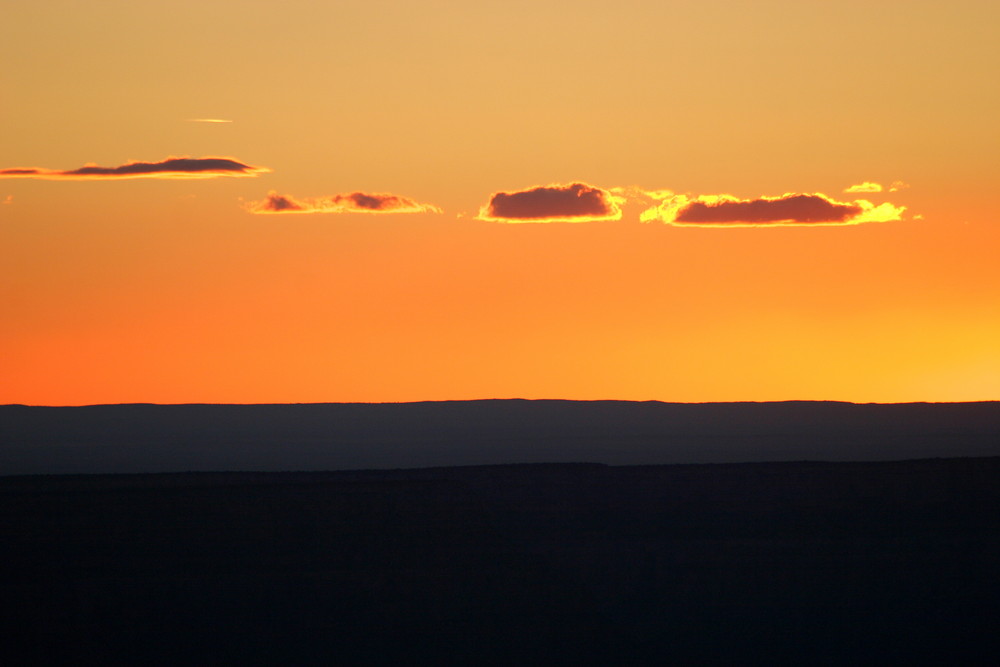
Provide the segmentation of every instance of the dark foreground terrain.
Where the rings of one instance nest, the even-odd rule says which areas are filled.
[[[708,663],[735,664],[995,664],[1000,642],[1000,457],[864,463],[772,463],[611,467],[595,464],[512,465],[387,471],[41,476],[0,477],[0,639],[4,664],[617,664]]]

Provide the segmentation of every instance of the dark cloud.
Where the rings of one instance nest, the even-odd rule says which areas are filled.
[[[605,190],[582,183],[574,183],[567,185],[557,185],[541,186],[511,193],[501,192],[493,194],[488,204],[480,210],[479,219],[510,222],[531,221],[571,221],[619,219],[622,214],[618,206],[619,198]]]
[[[787,195],[774,199],[765,198],[750,200],[725,200],[714,203],[692,202],[678,211],[675,221],[682,223],[729,223],[736,222],[762,224],[787,222],[802,223],[842,222],[861,213],[862,208],[854,204],[838,203],[818,195]]]
[[[231,159],[221,158],[173,158],[156,163],[136,162],[116,167],[107,168],[96,166],[88,166],[67,172],[62,172],[66,175],[97,176],[119,176],[180,173],[184,174],[191,173],[216,173],[221,174],[236,173],[249,174],[255,169],[250,166]]]
[[[261,214],[274,213],[348,213],[352,212],[369,213],[408,213],[429,212],[440,213],[441,209],[433,205],[420,203],[408,198],[390,194],[378,193],[371,194],[359,192],[344,194],[338,194],[327,197],[297,200],[287,195],[281,195],[272,191],[264,201],[252,202],[246,206],[248,211]]]
[[[172,157],[159,162],[132,162],[114,167],[103,167],[95,165],[88,165],[72,170],[63,171],[35,168],[13,168],[0,170],[0,177],[15,177],[53,179],[117,179],[140,178],[210,178],[222,176],[253,176],[270,170],[264,168],[251,166],[231,158],[215,157],[196,158],[184,157]]]
[[[34,168],[12,168],[0,170],[0,177],[5,176],[31,176],[41,174],[41,170]]]
[[[792,225],[843,225],[900,220],[905,207],[897,207],[890,203],[884,203],[877,206],[866,200],[856,200],[852,202],[840,202],[823,194],[787,194],[777,197],[762,197],[754,199],[740,199],[731,195],[700,195],[694,198],[665,191],[653,194],[660,204],[640,214],[643,221],[659,220],[668,224],[696,226],[769,226]]]
[[[781,222],[842,222],[861,213],[861,207],[853,204],[842,204],[817,195],[787,195],[774,199],[754,199],[739,201],[722,201],[714,203],[692,202],[677,212],[676,222],[711,223],[742,222],[761,224]]]

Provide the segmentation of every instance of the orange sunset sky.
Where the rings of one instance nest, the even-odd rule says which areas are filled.
[[[401,401],[514,397],[702,401],[829,399],[863,402],[1000,400],[1000,85],[1000,4],[991,0],[684,2],[641,0],[558,2],[211,0],[162,2],[41,0],[5,4],[0,38],[0,403],[55,405],[110,403]]]

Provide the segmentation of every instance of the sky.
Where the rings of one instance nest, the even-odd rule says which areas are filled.
[[[5,6],[0,38],[0,404],[383,402],[517,397],[680,401],[842,400],[860,402],[1000,400],[1000,227],[995,200],[1000,178],[1000,4],[992,1],[678,2],[643,0],[552,2],[215,0],[148,2],[42,0]]]

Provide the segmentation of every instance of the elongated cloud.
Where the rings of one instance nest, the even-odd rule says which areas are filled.
[[[850,187],[844,189],[843,193],[877,193],[882,192],[884,188],[880,183],[866,181],[859,184],[848,186]]]
[[[853,185],[847,188],[842,192],[849,193],[878,193],[886,191],[891,192],[896,192],[911,187],[906,183],[897,179],[891,183],[887,188],[876,182],[865,181],[859,184]]]
[[[240,177],[250,177],[271,171],[267,168],[250,166],[231,158],[217,157],[192,158],[188,157],[170,157],[160,162],[131,162],[117,167],[103,167],[91,164],[73,170],[61,171],[41,168],[23,167],[0,169],[0,178],[31,178],[53,180],[113,180],[143,178],[176,179],[205,179],[225,176]]]
[[[840,202],[822,194],[801,194],[789,193],[776,197],[763,197],[755,199],[742,199],[729,195],[701,195],[695,198],[658,192],[660,204],[643,212],[639,218],[644,221],[658,220],[675,226],[736,226],[843,225],[900,220],[905,208],[886,203],[877,206],[866,200],[856,200],[852,202]]]
[[[504,222],[577,222],[620,219],[622,214],[619,206],[624,200],[620,197],[600,188],[577,182],[573,184],[541,186],[511,193],[499,192],[492,195],[488,204],[481,208],[477,219]]]
[[[842,222],[859,214],[861,210],[859,206],[847,203],[840,203],[819,195],[800,195],[749,200],[723,199],[712,202],[696,201],[692,202],[680,210],[675,218],[676,222],[701,223],[714,223],[743,222],[764,224],[782,222],[814,223],[823,222]]]
[[[441,209],[433,205],[420,203],[408,198],[390,194],[380,193],[367,194],[360,192],[340,194],[319,198],[297,199],[271,191],[263,201],[248,203],[245,208],[254,214],[302,213],[442,213]]]

